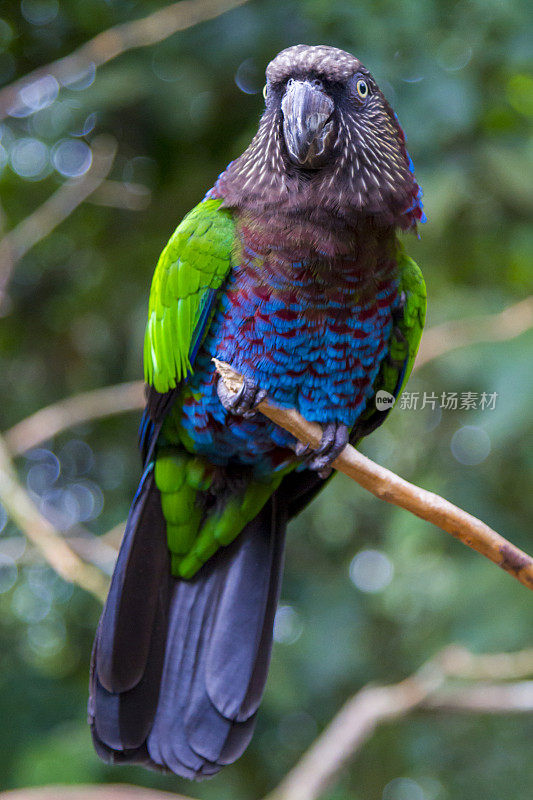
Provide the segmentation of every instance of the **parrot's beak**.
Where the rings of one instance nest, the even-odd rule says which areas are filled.
[[[300,167],[312,169],[317,168],[322,164],[329,147],[332,136],[333,123],[331,117],[334,107],[334,102],[316,83],[291,79],[288,83],[281,105],[283,116],[283,130],[286,146],[291,160]]]

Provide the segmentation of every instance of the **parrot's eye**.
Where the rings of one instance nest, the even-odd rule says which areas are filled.
[[[364,79],[359,79],[356,84],[356,89],[359,96],[363,100],[367,98],[369,93],[369,88],[367,83]]]
[[[265,84],[265,85],[263,88],[263,96],[265,100],[267,99],[268,89],[267,84]]]

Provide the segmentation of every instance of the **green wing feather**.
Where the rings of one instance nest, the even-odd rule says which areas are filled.
[[[214,312],[218,293],[235,261],[235,226],[230,213],[221,207],[221,199],[208,199],[196,206],[181,222],[162,253],[155,270],[150,296],[144,351],[145,380],[159,392],[164,393],[174,388],[191,373],[195,354],[209,328]],[[206,490],[212,481],[214,468],[207,460],[188,451],[180,440],[173,437],[172,418],[166,418],[155,454],[155,482],[160,492],[162,509],[166,524],[172,574],[189,579],[221,545],[229,544],[258,512],[283,478],[282,472],[263,480],[250,480],[240,494],[228,499],[224,507],[204,515],[197,501],[198,493]]]
[[[221,207],[221,199],[207,199],[200,203],[183,219],[160,256],[154,275],[150,294],[148,320],[144,345],[144,366],[146,382],[162,394],[173,389],[191,373],[194,353],[208,330],[214,311],[214,299],[232,266],[235,241],[235,225],[230,213]]]

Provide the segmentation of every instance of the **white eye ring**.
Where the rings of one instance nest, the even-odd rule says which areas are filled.
[[[365,80],[359,79],[356,84],[356,89],[358,94],[361,99],[365,99],[368,97],[369,91],[368,85]]]
[[[263,88],[263,96],[266,101],[267,98],[268,88],[266,83],[265,86]]]

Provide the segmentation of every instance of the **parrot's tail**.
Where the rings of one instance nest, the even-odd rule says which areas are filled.
[[[190,581],[170,577],[169,558],[159,492],[150,471],[143,478],[131,510],[108,597],[95,638],[92,660],[89,715],[95,747],[101,758],[112,763],[132,762],[197,780],[213,774],[242,755],[251,738],[268,671],[282,566],[286,515],[274,495],[231,545],[220,549]]]

